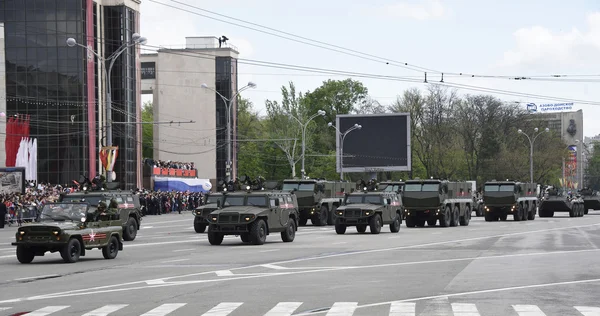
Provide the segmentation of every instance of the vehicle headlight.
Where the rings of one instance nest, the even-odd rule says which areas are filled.
[[[212,216],[211,219],[213,222],[217,222],[218,217],[216,216]]]
[[[337,214],[341,216],[343,215],[343,211],[338,211]]]
[[[368,210],[366,213],[365,211],[365,215],[368,216],[371,214]]]
[[[253,220],[255,216],[253,215],[244,215],[243,217],[245,221],[248,221],[246,222]]]
[[[22,230],[20,231],[19,232],[20,235],[24,235],[25,233],[26,232]]]
[[[60,231],[56,230],[52,232],[55,236],[59,235]]]

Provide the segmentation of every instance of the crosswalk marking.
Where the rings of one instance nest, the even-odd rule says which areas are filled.
[[[540,308],[535,305],[513,305],[514,310],[516,311],[519,316],[545,316],[547,315],[543,312],[542,312]]]
[[[475,304],[461,303],[452,303],[451,305],[454,313],[454,316],[480,316],[479,312]]]
[[[32,316],[42,316],[49,315],[49,314],[57,312],[64,309],[68,308],[70,306],[49,306],[39,309],[27,314],[27,315]]]
[[[269,311],[263,316],[290,316],[296,309],[302,305],[302,302],[283,302],[279,303]]]
[[[390,308],[389,316],[415,316],[416,304],[416,303],[393,302],[392,302]]]
[[[574,306],[574,308],[578,310],[583,316],[600,316],[600,307],[596,307],[578,306]]]
[[[229,302],[227,303],[221,303],[214,307],[210,310],[202,315],[203,316],[224,316],[228,315],[244,303],[238,302]]]
[[[164,304],[160,306],[141,315],[142,316],[163,316],[168,314],[186,305],[186,303],[173,303],[171,304]]]
[[[119,304],[115,305],[106,305],[102,307],[95,310],[89,312],[81,316],[106,316],[116,311],[126,307],[129,305],[127,304]]]
[[[354,312],[358,305],[358,303],[356,302],[336,302],[328,312],[325,316],[349,316],[353,315]]]

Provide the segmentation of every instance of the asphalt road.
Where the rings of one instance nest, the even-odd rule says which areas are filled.
[[[546,315],[567,316],[571,315],[600,316],[600,266],[597,262],[600,255],[600,212],[593,212],[581,218],[569,218],[566,212],[551,218],[537,218],[533,221],[517,222],[512,221],[485,223],[482,218],[473,218],[468,227],[401,228],[400,233],[392,234],[386,226],[379,235],[359,234],[351,227],[345,235],[337,235],[332,227],[300,227],[293,243],[283,243],[278,233],[268,236],[266,244],[261,246],[243,245],[238,237],[227,237],[221,246],[210,246],[206,234],[196,234],[192,228],[193,219],[191,213],[145,217],[137,239],[127,243],[115,260],[104,260],[100,250],[92,250],[76,264],[65,264],[57,253],[35,258],[32,264],[19,264],[11,245],[16,227],[0,229],[0,316],[35,311],[29,315],[153,315],[255,316],[313,315],[474,316],[480,315],[537,316]]]

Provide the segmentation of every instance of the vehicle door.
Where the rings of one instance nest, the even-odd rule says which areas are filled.
[[[279,198],[279,204],[280,212],[279,217],[280,225],[284,227],[287,225],[290,214],[290,212],[293,207],[293,202],[291,196],[282,196],[280,197]]]
[[[280,213],[281,215],[280,207],[280,203],[279,196],[275,195],[273,195],[269,197],[269,213],[268,224],[270,228],[274,228],[279,227],[281,226],[280,221]]]
[[[110,222],[109,217],[100,215],[102,216],[98,216],[98,220],[96,221],[86,223],[86,228],[82,232],[81,236],[84,243],[84,247],[94,247],[99,246],[105,243],[108,238],[107,231],[109,230]]]
[[[392,208],[391,204],[391,200],[389,195],[384,195],[382,196],[383,200],[383,205],[382,216],[382,220],[387,222],[391,220],[391,208]]]

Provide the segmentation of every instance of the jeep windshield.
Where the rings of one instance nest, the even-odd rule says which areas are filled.
[[[414,183],[412,184],[406,184],[405,183],[403,192],[438,192],[439,186],[439,184],[435,183],[422,183],[424,184],[418,183]]]
[[[294,189],[298,190],[299,191],[314,191],[315,187],[315,183],[284,183],[282,189],[282,190],[286,191],[290,191]]]
[[[206,200],[205,204],[216,204],[218,200],[222,198],[222,196],[214,195],[209,195]]]
[[[346,201],[346,204],[382,204],[382,200],[380,195],[349,195]]]
[[[401,190],[403,186],[404,185],[394,184],[393,185],[389,185],[382,191],[391,192],[397,192]]]
[[[257,206],[264,207],[268,206],[266,196],[251,196],[253,195],[245,196],[236,196],[228,195],[224,200],[224,206]]]
[[[484,192],[514,192],[514,185],[510,184],[504,184],[500,185],[496,184],[486,184],[484,188]]]
[[[82,221],[80,220],[88,215],[86,213],[89,205],[85,204],[77,204],[60,203],[56,204],[48,204],[44,205],[40,215],[40,222],[49,221]]]

